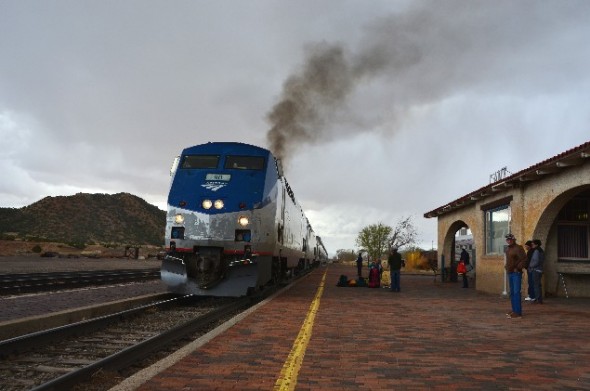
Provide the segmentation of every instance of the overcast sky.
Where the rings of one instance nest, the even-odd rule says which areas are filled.
[[[436,246],[436,219],[423,219],[423,214],[489,183],[489,174],[505,166],[513,173],[590,140],[590,1],[501,1],[287,0],[217,1],[83,1],[38,1],[0,0],[0,207],[21,207],[49,196],[95,193],[130,192],[165,210],[171,161],[185,147],[211,141],[240,141],[274,149],[285,160],[286,176],[317,234],[322,236],[330,254],[341,248],[354,249],[356,235],[365,226],[379,222],[393,226],[402,217],[413,216],[422,247]]]

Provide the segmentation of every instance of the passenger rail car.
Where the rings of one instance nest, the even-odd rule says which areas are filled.
[[[184,149],[173,165],[171,184],[167,202],[167,216],[165,238],[167,254],[162,263],[161,278],[173,293],[219,296],[242,296],[295,275],[327,259],[327,252],[320,238],[316,235],[283,174],[280,162],[267,150],[256,146],[234,142],[212,142]]]

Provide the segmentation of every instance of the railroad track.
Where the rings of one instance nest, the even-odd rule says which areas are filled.
[[[0,342],[0,390],[7,391],[34,390],[67,390],[88,381],[93,375],[102,371],[120,371],[179,340],[200,331],[204,333],[218,324],[262,299],[262,295],[256,298],[228,299],[218,299],[202,298],[198,300],[189,296],[175,298],[102,317],[27,335]]]
[[[87,286],[127,282],[131,282],[151,280],[160,278],[160,270],[157,268],[149,269],[110,270],[100,271],[85,271],[63,272],[37,273],[0,274],[0,295],[69,289]]]

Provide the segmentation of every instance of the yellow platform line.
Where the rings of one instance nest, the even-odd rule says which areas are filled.
[[[305,319],[298,335],[295,340],[292,348],[275,384],[274,389],[282,391],[295,390],[298,374],[302,364],[306,349],[311,337],[315,317],[318,311],[320,303],[320,299],[323,293],[327,270],[324,273],[316,294],[311,304]]]

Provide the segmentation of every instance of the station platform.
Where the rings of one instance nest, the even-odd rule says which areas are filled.
[[[244,315],[215,330],[162,361],[130,378],[112,390],[334,390],[519,390],[590,389],[590,300],[584,299],[548,298],[542,306],[523,303],[523,318],[509,319],[505,315],[510,309],[510,300],[499,291],[498,295],[479,293],[474,288],[463,289],[460,283],[443,283],[429,275],[412,275],[402,272],[400,293],[384,288],[336,287],[340,274],[355,278],[356,267],[332,264],[315,270],[278,294],[266,300]]]

